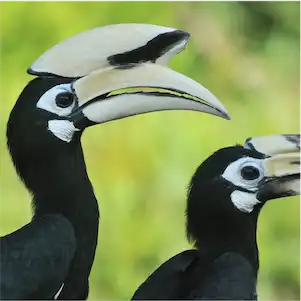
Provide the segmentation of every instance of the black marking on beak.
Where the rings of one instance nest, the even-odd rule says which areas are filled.
[[[259,187],[259,190],[257,194],[257,199],[262,202],[274,199],[291,196],[297,195],[300,194],[292,190],[281,190],[281,186],[287,182],[288,182],[299,179],[300,178],[300,174],[295,174],[277,178],[278,177],[272,178],[266,178]]]
[[[270,156],[261,152],[255,148],[255,147],[251,142],[251,140],[254,138],[250,137],[246,139],[245,142],[244,146],[243,147],[252,151],[256,151],[257,153],[262,155],[262,158],[269,158]]]
[[[245,142],[245,148],[247,146],[250,150],[255,151],[257,151],[253,145],[251,142],[250,144],[250,142],[252,138],[250,137],[251,138],[247,138]]]
[[[76,128],[80,130],[83,130],[88,127],[94,125],[98,124],[88,119],[83,113],[80,107],[79,110],[75,111],[71,116],[70,119],[73,123]]]
[[[174,30],[176,31],[164,33],[159,35],[148,42],[143,46],[126,52],[113,55],[108,58],[108,62],[112,65],[116,66],[125,65],[129,64],[136,63],[136,64],[145,62],[150,61],[154,63],[158,58],[162,56],[171,49],[177,44],[182,41],[188,40],[190,34],[186,32],[178,30]]]
[[[143,86],[134,86],[128,88],[129,92],[125,91],[124,93],[116,94],[112,94],[115,90],[105,93],[94,98],[86,102],[75,110],[75,112],[78,110],[82,110],[86,107],[96,102],[97,102],[120,96],[127,94],[135,95],[136,94],[153,96],[164,97],[169,97],[180,98],[185,99],[189,101],[193,101],[207,106],[212,108],[221,113],[226,119],[230,119],[228,115],[221,111],[210,103],[204,100],[193,95],[188,94],[184,91],[172,88],[163,87]],[[156,91],[149,91],[147,92],[142,90],[140,91],[133,91],[130,89],[137,89],[135,88],[139,89],[139,88],[143,89],[146,88],[162,90],[166,90],[166,92],[164,91],[160,92]],[[186,94],[191,96],[192,97],[198,98],[198,100],[196,100],[191,98],[187,98],[183,95],[187,95]],[[73,87],[72,88],[73,93],[77,93]],[[177,94],[168,93],[168,90],[175,93]],[[115,91],[121,90],[123,89],[118,89]]]
[[[300,149],[300,135],[292,135],[286,134],[284,135],[283,135],[286,139],[287,140],[290,142],[291,142],[296,145],[297,148]]]

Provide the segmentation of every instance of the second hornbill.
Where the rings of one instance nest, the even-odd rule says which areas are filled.
[[[268,200],[288,196],[300,194],[300,135],[273,135],[252,138],[247,140],[244,147],[238,145],[221,149],[213,154],[200,165],[192,178],[188,194],[187,209],[187,230],[188,238],[195,242],[196,249],[185,251],[173,257],[161,265],[138,289],[132,299],[162,300],[167,299],[232,300],[257,299],[256,287],[259,264],[259,257],[256,238],[257,220],[261,209]]]
[[[18,174],[32,195],[33,213],[32,221],[20,229],[1,238],[1,299],[51,299],[58,295],[58,299],[86,299],[89,289],[89,276],[94,258],[97,241],[99,217],[98,205],[87,173],[80,139],[84,129],[89,126],[147,112],[179,109],[200,111],[228,118],[227,111],[219,101],[204,87],[191,79],[168,68],[167,63],[172,56],[184,49],[189,37],[188,33],[170,28],[143,24],[119,24],[97,28],[81,33],[62,42],[47,51],[28,69],[28,73],[38,77],[29,82],[19,97],[10,115],[7,127],[7,143],[14,164]]]

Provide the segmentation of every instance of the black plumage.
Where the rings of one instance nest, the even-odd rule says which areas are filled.
[[[69,220],[58,214],[50,214],[37,217],[31,222],[20,229],[8,235],[1,238],[1,299],[20,299],[25,297],[28,299],[38,299],[42,296],[46,299],[54,299],[54,293],[58,291],[66,277],[76,248],[76,241],[73,227]]]
[[[63,79],[47,78],[37,78],[28,84],[20,96],[10,116],[7,129],[8,146],[15,166],[18,173],[33,197],[32,201],[34,213],[32,221],[25,227],[11,234],[1,238],[1,298],[37,299],[52,298],[64,282],[64,286],[58,298],[85,299],[88,294],[88,279],[94,258],[97,242],[99,214],[97,201],[88,177],[80,141],[81,132],[77,132],[70,143],[66,143],[52,135],[47,129],[47,121],[57,116],[47,111],[36,108],[36,104],[41,95],[54,86],[68,81]]]
[[[90,126],[139,114],[157,111],[181,109],[205,112],[229,119],[229,115],[223,105],[203,86],[184,76],[166,67],[169,59],[184,49],[189,37],[188,33],[163,27],[144,24],[116,24],[83,32],[62,42],[48,50],[31,65],[27,72],[39,77],[30,82],[20,96],[11,113],[7,128],[8,147],[17,172],[32,195],[33,215],[32,222],[21,230],[2,238],[1,259],[1,297],[25,299],[32,298],[52,298],[63,284],[58,299],[84,299],[88,296],[90,271],[93,263],[97,241],[99,214],[97,201],[87,174],[80,138],[84,129]],[[38,229],[39,235],[37,244],[28,244]],[[53,222],[43,222],[45,215],[52,216]],[[58,265],[56,275],[49,265],[53,267]],[[39,261],[41,265],[37,269],[35,261]],[[22,244],[18,241],[23,241],[25,251],[21,249]],[[14,263],[11,253],[18,259]],[[15,287],[16,282],[24,284]],[[45,238],[39,241],[44,232]],[[45,253],[39,248],[48,249]],[[57,243],[58,250],[52,246]],[[62,250],[57,254],[60,245]],[[19,250],[13,250],[17,245]],[[28,269],[23,271],[25,265]]]
[[[256,277],[254,277],[254,271],[249,263],[244,257],[237,253],[231,252],[226,252],[213,261],[205,262],[198,250],[187,250],[173,257],[160,266],[138,289],[133,296],[132,300],[150,300],[154,299],[159,300],[195,299],[204,300],[216,299],[220,300],[247,299],[251,300],[256,299]]]
[[[196,249],[185,251],[173,257],[161,265],[137,290],[132,299],[197,299],[204,300],[213,299],[217,300],[230,299],[234,300],[251,299],[257,299],[256,287],[259,264],[259,258],[256,237],[256,233],[258,216],[262,207],[267,200],[281,196],[281,192],[272,193],[270,183],[276,183],[272,178],[265,179],[260,167],[267,156],[254,150],[250,150],[240,146],[234,146],[217,151],[200,165],[192,178],[188,194],[187,207],[187,231],[188,239],[194,242]],[[236,190],[247,197],[257,198],[252,210],[246,211],[239,207],[234,199]],[[250,186],[241,186],[235,181],[231,182],[225,174],[226,168],[239,160],[245,160],[244,165],[233,168],[230,174],[235,179],[241,178],[241,182]],[[282,181],[290,179],[283,177]],[[299,174],[292,176],[298,178]],[[242,203],[246,200],[239,199]]]

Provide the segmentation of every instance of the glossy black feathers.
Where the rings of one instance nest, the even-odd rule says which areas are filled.
[[[134,300],[146,300],[157,299],[161,300],[166,299],[180,299],[185,297],[189,293],[188,288],[185,284],[189,285],[187,282],[191,268],[198,263],[199,259],[198,252],[195,250],[189,250],[181,253],[173,257],[164,263],[152,274],[148,278],[137,290],[132,298]]]
[[[229,164],[243,157],[263,158],[265,156],[253,150],[246,150],[241,146],[233,146],[217,151],[200,165],[193,176],[189,187],[186,212],[187,216],[187,235],[190,241],[194,242],[196,249],[183,252],[173,257],[161,265],[138,289],[132,299],[187,299],[210,300],[257,300],[256,288],[258,265],[258,252],[256,238],[257,221],[261,206],[257,206],[251,214],[246,214],[237,209],[231,201],[231,193],[238,188],[221,176]]]
[[[18,174],[32,195],[33,221],[23,228],[13,233],[1,238],[1,246],[5,246],[3,252],[4,270],[1,266],[1,285],[5,298],[9,299],[16,298],[21,299],[34,298],[39,299],[52,298],[63,283],[63,288],[58,298],[71,299],[87,299],[89,288],[88,278],[93,264],[97,242],[99,215],[98,206],[91,183],[88,177],[82,149],[80,142],[81,132],[75,133],[71,142],[67,143],[59,139],[50,133],[48,129],[48,120],[63,118],[59,116],[37,107],[37,103],[42,95],[53,86],[68,82],[68,79],[52,78],[37,78],[29,83],[22,92],[10,115],[7,127],[7,135],[8,147]],[[15,259],[9,274],[4,266],[10,264],[10,254],[14,254]],[[27,272],[21,272],[29,265],[33,268]],[[29,256],[26,252],[26,248],[31,251]],[[27,280],[31,282],[26,290]]]
[[[1,284],[0,293],[1,299],[40,299],[41,297],[51,299],[59,289],[68,273],[70,263],[73,257],[76,246],[75,234],[72,225],[64,216],[58,215],[44,215],[34,220],[20,229],[8,235],[1,238]]]
[[[256,288],[256,274],[247,260],[242,256],[236,253],[227,252],[215,260],[210,264],[203,262],[197,250],[187,250],[173,257],[159,267],[137,290],[131,300],[158,300],[171,299],[224,300],[253,300],[257,299]]]

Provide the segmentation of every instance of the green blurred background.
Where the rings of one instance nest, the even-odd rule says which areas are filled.
[[[20,92],[32,77],[26,74],[26,68],[46,50],[62,40],[82,31],[107,24],[128,22],[157,24],[181,29],[191,33],[191,38],[186,50],[171,61],[170,67],[200,82],[217,96],[226,106],[233,118],[230,122],[213,116],[191,112],[161,112],[138,116],[90,128],[83,137],[83,145],[89,174],[99,201],[101,216],[99,239],[96,258],[91,275],[91,286],[89,299],[129,299],[137,287],[157,267],[168,258],[190,247],[185,238],[184,216],[186,188],[191,176],[196,168],[206,157],[219,148],[244,141],[249,136],[279,133],[298,133],[300,117],[299,103],[300,61],[299,36],[300,8],[298,2],[91,2],[16,2],[1,3],[1,9],[1,176],[1,235],[9,233],[27,223],[31,217],[30,197],[17,176],[8,154],[5,143],[5,129],[9,114]],[[260,217],[258,235],[261,259],[259,279],[259,299],[299,299],[300,206],[298,197],[270,202],[264,209]]]

